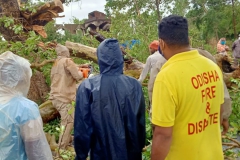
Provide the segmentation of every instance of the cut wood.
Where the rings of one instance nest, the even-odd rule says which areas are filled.
[[[240,78],[240,70],[239,66],[238,68],[233,68],[232,65],[233,59],[229,56],[225,56],[218,54],[214,55],[214,56],[218,65],[223,72],[223,77],[226,84],[228,88],[232,88],[231,87],[236,85],[232,82],[231,81],[232,77],[234,79]]]
[[[0,17],[5,16],[14,18],[14,25],[18,24],[22,25],[24,29],[24,33],[18,34],[14,33],[14,31],[10,28],[6,27],[2,24],[0,27],[0,32],[7,41],[23,41],[27,39],[27,33],[30,31],[34,31],[38,34],[45,38],[47,37],[47,35],[44,29],[44,26],[54,18],[63,17],[58,15],[58,13],[62,13],[64,10],[62,2],[60,0],[56,0],[49,2],[43,3],[45,4],[38,6],[40,5],[32,6],[32,7],[36,9],[36,12],[25,10],[23,4],[23,10],[19,5],[18,0],[0,0],[0,6],[1,12]]]
[[[71,56],[77,57],[87,60],[94,61],[92,62],[97,63],[96,48],[90,47],[79,43],[69,42],[71,41],[66,41],[65,45],[69,50],[71,54]]]
[[[60,114],[59,113],[53,105],[51,101],[49,100],[45,102],[39,106],[40,112],[43,122],[44,123],[46,123],[57,118],[58,117],[60,117]]]
[[[54,63],[55,60],[53,59],[49,60],[44,60],[43,62],[39,63],[32,63],[30,67],[33,69],[41,70],[40,69],[47,64],[52,63]]]
[[[91,47],[78,43],[76,43],[68,41],[65,44],[65,45],[69,50],[71,52],[71,56],[73,56],[78,57],[83,59],[92,61],[95,63],[97,63],[96,48]],[[125,63],[124,68],[124,72],[125,74],[133,77],[138,78],[144,65],[143,63],[135,59],[130,63]]]

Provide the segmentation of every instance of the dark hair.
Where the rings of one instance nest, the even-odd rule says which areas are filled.
[[[181,16],[174,15],[170,15],[170,16],[163,18],[161,22],[160,22],[158,26],[158,30],[159,38],[160,38],[169,45],[177,45],[177,46],[181,45],[181,46],[185,45],[189,45],[188,32],[188,24],[187,19]]]

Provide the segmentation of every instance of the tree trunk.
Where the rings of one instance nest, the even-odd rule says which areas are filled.
[[[54,106],[53,106],[51,101],[49,100],[45,102],[39,106],[40,112],[41,118],[42,116],[43,123],[46,123],[57,118],[58,117],[60,117],[60,114],[59,113]]]
[[[161,0],[157,0],[155,1],[156,3],[155,2],[157,10],[158,20],[160,24],[161,18],[160,11],[159,7],[160,3]]]
[[[14,30],[9,27],[4,27],[4,25],[0,25],[0,31],[4,38],[8,41],[25,41],[27,38],[27,33],[30,31],[34,31],[38,34],[45,38],[47,35],[44,29],[44,26],[54,18],[61,17],[57,14],[63,12],[63,6],[61,1],[59,0],[54,0],[50,2],[46,2],[46,3],[40,6],[32,6],[33,8],[35,7],[36,11],[35,13],[31,11],[20,11],[19,6],[19,1],[17,0],[0,0],[0,13],[1,13],[0,17],[5,16],[14,18],[14,25],[18,24],[22,25],[24,29],[22,34],[18,34],[14,33]]]
[[[231,62],[232,64],[232,58],[228,57],[230,56],[225,56],[218,54],[217,54],[214,56],[218,65],[221,69],[223,71],[223,75],[224,81],[226,84],[228,88],[230,88],[234,86],[235,86],[235,84],[231,82],[231,80],[232,78],[237,79],[235,78],[240,78],[240,68],[232,68]]]
[[[234,37],[237,38],[236,25],[235,11],[234,4],[234,0],[231,0],[232,4],[232,13],[233,27],[234,33]]]
[[[41,104],[41,103],[45,102],[47,96],[50,90],[50,88],[46,83],[45,77],[44,77],[43,73],[42,73],[38,71],[36,71],[31,78],[31,82],[30,87],[28,94],[28,98],[33,101],[37,103],[37,104]]]
[[[94,48],[80,44],[81,43],[76,43],[68,41],[65,44],[65,45],[70,51],[72,56],[78,57],[86,60],[90,60],[96,63],[97,63],[96,48]],[[137,60],[133,60],[132,63],[125,63],[124,68],[124,74],[137,78],[138,78],[144,65],[143,63]]]

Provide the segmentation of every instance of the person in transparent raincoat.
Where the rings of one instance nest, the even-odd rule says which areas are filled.
[[[29,62],[25,59],[16,55],[8,51],[0,55],[0,160],[53,160],[52,156],[51,151],[43,131],[43,126],[41,117],[39,112],[38,105],[32,101],[26,98],[30,85],[30,80],[32,73]]]

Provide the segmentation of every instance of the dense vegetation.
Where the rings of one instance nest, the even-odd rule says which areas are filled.
[[[114,37],[118,39],[121,44],[134,39],[141,41],[131,49],[127,49],[127,52],[140,61],[144,62],[149,54],[148,45],[151,41],[158,38],[157,27],[158,24],[164,16],[171,14],[176,14],[184,16],[188,18],[189,24],[190,38],[192,47],[200,47],[205,49],[214,54],[216,53],[216,42],[222,37],[227,37],[227,45],[231,46],[233,41],[235,40],[240,32],[240,24],[237,20],[240,14],[240,1],[234,0],[106,0],[107,2],[105,7],[106,13],[111,20],[111,32],[100,32],[106,37]],[[62,33],[57,31],[54,27],[54,22],[47,24],[45,29],[49,35],[47,39],[44,39],[32,32],[29,33],[29,37],[24,43],[20,42],[12,42],[0,41],[0,53],[9,50],[28,59],[33,63],[36,62],[40,62],[46,59],[53,59],[56,55],[54,49],[49,48],[45,49],[39,47],[38,43],[43,41],[47,44],[48,42],[53,41],[64,44],[66,40],[81,43],[88,46],[97,47],[99,43],[95,39],[88,35],[83,35],[80,31],[74,35],[67,32]],[[236,83],[236,87],[229,89],[233,102],[233,112],[230,118],[231,129],[228,135],[230,138],[235,137],[240,129],[240,81],[234,78],[233,82]],[[146,111],[146,123],[147,136],[145,152],[143,154],[143,159],[148,160],[150,155],[150,148],[152,136],[151,125]],[[14,24],[14,20],[8,17],[2,17],[0,20],[0,24],[10,27],[17,33],[21,34],[22,27]],[[60,131],[59,121],[55,119],[55,121],[45,125],[44,130],[52,134],[56,134],[57,138]],[[46,65],[41,70],[46,77],[47,84],[50,84],[49,73],[51,65]],[[224,154],[229,157],[237,157],[239,154],[227,149]],[[63,152],[63,158],[68,159],[73,156],[68,152]],[[70,23],[82,23],[82,21],[74,17],[73,18]],[[146,103],[148,106],[148,97],[146,87],[143,88],[146,99]],[[80,63],[85,63],[86,61],[76,58],[75,57],[75,62]]]

